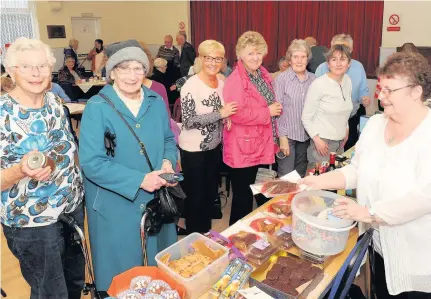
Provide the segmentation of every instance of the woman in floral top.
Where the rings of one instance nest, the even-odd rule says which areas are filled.
[[[20,263],[21,272],[31,288],[31,298],[80,298],[84,277],[84,259],[81,250],[70,244],[71,232],[58,221],[59,214],[67,213],[74,217],[79,226],[83,227],[84,215],[82,202],[83,192],[81,173],[75,162],[75,156],[77,148],[61,103],[52,93],[48,92],[52,69],[55,59],[49,47],[38,40],[19,38],[11,45],[7,53],[5,61],[6,70],[16,83],[16,87],[9,93],[0,97],[1,171],[1,189],[0,218],[9,249],[16,256]],[[32,169],[28,166],[29,155],[39,152],[43,153],[47,159],[49,166]]]

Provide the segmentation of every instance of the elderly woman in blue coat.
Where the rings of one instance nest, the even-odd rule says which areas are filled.
[[[158,175],[172,171],[177,159],[177,151],[173,134],[170,129],[168,115],[162,98],[156,93],[141,84],[149,69],[149,60],[137,41],[131,40],[113,44],[107,47],[108,60],[106,65],[107,77],[112,84],[106,86],[96,95],[89,100],[83,114],[80,135],[79,159],[85,176],[84,181],[86,192],[86,204],[94,270],[98,289],[104,292],[108,289],[113,277],[135,266],[142,265],[143,261],[140,233],[140,221],[147,203],[154,198],[154,192],[168,183]],[[174,224],[164,224],[160,233],[147,239],[147,252],[149,265],[155,265],[155,255],[178,240]],[[151,172],[145,157],[140,151],[139,144],[132,133],[115,110],[119,112],[145,145],[151,162],[156,171]],[[104,97],[114,104],[115,109],[106,101]]]

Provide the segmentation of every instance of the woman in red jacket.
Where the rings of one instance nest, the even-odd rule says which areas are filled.
[[[254,184],[259,165],[274,163],[278,140],[275,118],[281,114],[282,107],[275,99],[271,76],[262,65],[262,60],[268,51],[268,47],[262,35],[257,32],[247,31],[239,38],[236,47],[236,52],[238,59],[237,66],[231,75],[225,80],[224,95],[225,103],[238,102],[238,109],[235,115],[230,116],[228,123],[224,130],[223,145],[224,145],[223,156],[224,162],[231,167],[231,177],[233,192],[232,206],[230,220],[230,226],[251,212],[253,207],[253,195],[249,185]]]

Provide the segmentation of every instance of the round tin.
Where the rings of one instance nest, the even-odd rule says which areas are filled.
[[[30,155],[28,159],[27,163],[30,169],[37,169],[45,166],[47,160],[44,154],[40,152],[36,152],[36,153]]]

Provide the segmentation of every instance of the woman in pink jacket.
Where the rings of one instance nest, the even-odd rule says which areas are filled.
[[[230,220],[230,226],[251,212],[253,207],[253,195],[249,185],[254,184],[259,165],[275,163],[275,154],[278,148],[277,133],[275,118],[281,114],[282,107],[275,99],[271,76],[265,68],[261,65],[263,58],[268,52],[267,44],[261,34],[251,31],[247,31],[239,38],[236,47],[236,52],[238,59],[238,64],[233,72],[226,80],[223,92],[225,103],[234,102],[238,103],[237,113],[229,118],[228,124],[224,129],[223,143],[224,147],[223,154],[224,162],[232,168],[230,174],[233,192],[232,206]]]

